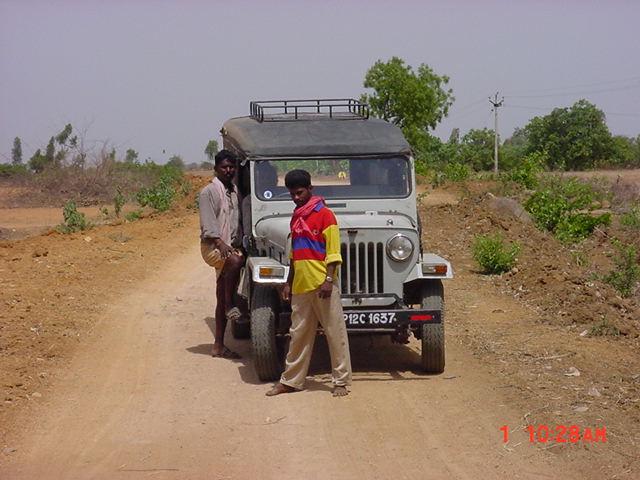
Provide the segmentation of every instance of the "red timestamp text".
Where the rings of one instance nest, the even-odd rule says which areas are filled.
[[[540,425],[529,425],[524,430],[528,433],[529,443],[607,443],[607,434],[605,426],[593,428],[588,427],[582,428],[576,425],[560,425],[550,426],[542,424]],[[503,435],[503,443],[508,443],[510,431],[506,424],[499,428]]]

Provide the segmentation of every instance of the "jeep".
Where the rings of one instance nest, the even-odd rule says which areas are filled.
[[[249,116],[228,119],[221,130],[224,148],[233,151],[239,158],[238,183],[243,199],[242,210],[247,260],[238,293],[248,300],[250,315],[249,323],[234,322],[231,327],[235,338],[251,338],[257,375],[264,382],[278,379],[283,368],[284,348],[290,325],[290,306],[280,300],[279,290],[287,278],[290,246],[290,222],[294,205],[284,184],[284,174],[293,169],[305,169],[311,174],[315,195],[321,195],[336,215],[340,231],[342,263],[338,273],[345,322],[349,335],[390,335],[395,342],[407,343],[410,334],[421,340],[421,367],[425,372],[441,373],[445,366],[444,317],[444,294],[442,280],[453,278],[451,263],[436,254],[423,252],[421,241],[422,231],[416,203],[416,178],[411,148],[398,127],[384,120],[370,117],[368,106],[354,99],[315,99],[307,100],[251,101]]]

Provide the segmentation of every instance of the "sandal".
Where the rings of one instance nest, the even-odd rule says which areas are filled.
[[[238,307],[233,307],[227,311],[225,315],[226,319],[229,321],[236,321],[243,315]]]
[[[211,352],[211,356],[215,358],[234,359],[241,359],[241,356],[237,353],[231,350],[225,346],[221,352],[217,354]]]

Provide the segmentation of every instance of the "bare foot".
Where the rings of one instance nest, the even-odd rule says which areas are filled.
[[[333,396],[336,397],[341,397],[346,396],[350,393],[349,392],[346,387],[347,386],[335,386],[333,390]]]
[[[288,386],[281,383],[277,383],[273,388],[266,393],[266,396],[275,396],[281,394],[288,393],[292,393],[296,391],[297,390],[292,387]]]

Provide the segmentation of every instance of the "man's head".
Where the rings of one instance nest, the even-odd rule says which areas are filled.
[[[228,186],[232,185],[233,179],[236,172],[236,163],[237,159],[235,155],[231,152],[229,150],[223,149],[215,155],[214,171],[221,182]]]
[[[312,196],[311,176],[308,171],[297,169],[288,172],[285,177],[285,185],[289,191],[292,199],[298,208],[306,204]]]

